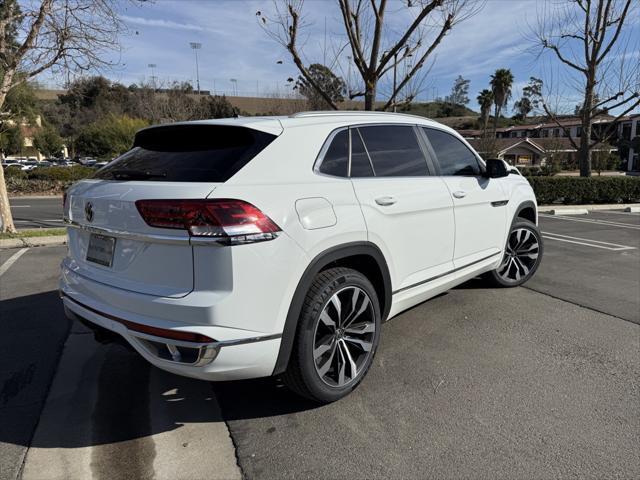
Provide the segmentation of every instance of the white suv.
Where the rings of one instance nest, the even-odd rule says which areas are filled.
[[[207,380],[227,380],[280,375],[295,392],[322,402],[334,401],[352,391],[368,371],[379,343],[382,322],[417,304],[480,274],[499,286],[519,286],[533,275],[541,261],[543,244],[537,225],[537,205],[529,182],[499,159],[485,163],[455,131],[428,119],[400,114],[353,112],[308,112],[285,117],[242,118],[163,125],[139,131],[132,149],[99,171],[94,178],[75,183],[65,198],[64,216],[69,228],[69,252],[62,265],[61,294],[67,314],[91,326],[101,341],[118,333],[153,365],[174,373]]]

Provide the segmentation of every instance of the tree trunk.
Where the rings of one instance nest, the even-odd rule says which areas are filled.
[[[4,233],[4,232],[15,233],[16,229],[14,225],[10,209],[9,201],[6,186],[3,168],[0,166],[0,231]]]
[[[585,96],[581,114],[582,120],[582,133],[580,141],[580,147],[578,153],[580,176],[585,177],[591,177],[591,139],[592,123],[591,110],[593,105],[594,95],[594,83],[591,79],[595,77],[595,74],[590,74],[585,89]]]
[[[366,80],[365,94],[364,99],[365,97],[365,111],[371,111],[375,110],[376,87],[375,83]]]
[[[497,133],[498,119],[500,112],[500,108],[496,103],[494,111],[494,120],[493,137],[496,138]]]
[[[16,232],[10,208],[3,168],[0,165],[0,232],[5,232],[14,233]],[[10,89],[15,71],[7,70],[0,85],[0,110],[1,112],[7,95]]]

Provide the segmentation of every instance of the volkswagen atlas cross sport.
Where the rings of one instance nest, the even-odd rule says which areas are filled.
[[[351,392],[366,375],[380,341],[382,321],[480,274],[497,286],[516,287],[531,278],[541,261],[543,246],[537,223],[537,205],[528,181],[501,160],[484,161],[456,131],[428,119],[400,114],[353,112],[307,112],[286,117],[239,118],[152,126],[137,133],[132,149],[68,191],[64,201],[64,216],[69,228],[69,250],[62,264],[60,291],[67,315],[93,327],[97,338],[123,337],[136,351],[155,366],[180,375],[215,381],[279,375],[298,394],[323,402],[331,402]]]

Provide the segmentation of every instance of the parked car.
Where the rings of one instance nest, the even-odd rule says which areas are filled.
[[[39,162],[36,160],[27,160],[20,163],[22,171],[28,171],[33,169],[37,167]]]
[[[382,323],[409,308],[480,274],[497,287],[521,286],[537,271],[544,249],[537,223],[537,204],[529,182],[500,159],[484,162],[462,137],[452,129],[428,119],[401,114],[358,112],[306,112],[286,117],[229,119],[151,127],[136,134],[134,148],[88,179],[71,186],[64,202],[64,216],[69,228],[69,252],[62,265],[60,290],[67,315],[92,327],[101,341],[122,337],[153,365],[177,374],[209,380],[228,380],[280,375],[291,389],[318,402],[332,402],[351,392],[367,374],[380,341]]]

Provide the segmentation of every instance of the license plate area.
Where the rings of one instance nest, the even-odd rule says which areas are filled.
[[[112,267],[116,239],[117,238],[98,234],[92,233],[90,235],[86,258],[87,261],[108,267]]]

